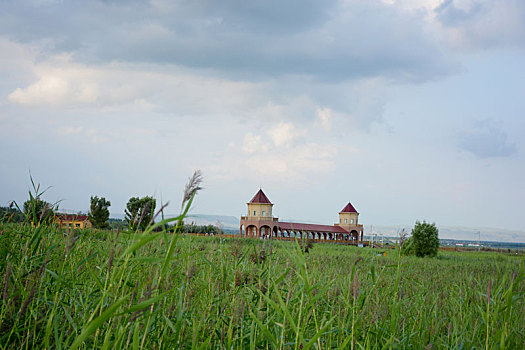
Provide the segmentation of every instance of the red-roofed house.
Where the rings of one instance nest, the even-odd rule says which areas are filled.
[[[55,220],[57,224],[58,224],[60,228],[71,228],[76,229],[91,228],[92,226],[91,222],[88,219],[88,215],[65,214],[55,214]]]
[[[247,203],[248,209],[248,216],[241,216],[240,235],[248,237],[284,238],[301,237],[306,234],[309,239],[323,241],[345,241],[356,244],[363,241],[363,225],[357,223],[359,214],[352,204],[348,203],[339,214],[339,223],[332,225],[324,225],[284,222],[280,222],[277,217],[273,217],[272,212],[273,205],[261,189],[255,194],[250,202]]]

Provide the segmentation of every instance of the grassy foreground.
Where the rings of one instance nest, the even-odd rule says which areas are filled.
[[[77,231],[65,232],[52,228],[15,224],[0,224],[0,270],[3,274],[0,331],[0,348],[126,348],[141,349],[198,348],[251,349],[363,348],[436,349],[525,348],[524,259],[499,253],[467,253],[441,252],[436,260],[399,256],[395,249],[378,256],[378,250],[317,243],[309,253],[304,253],[295,242],[265,242],[249,239],[223,239],[219,237],[199,237],[148,231],[144,233],[113,233],[102,231]]]

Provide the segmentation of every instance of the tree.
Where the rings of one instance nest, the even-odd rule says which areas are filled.
[[[413,246],[414,252],[416,256],[421,257],[427,256],[434,257],[436,256],[439,248],[438,230],[434,223],[431,224],[424,221],[422,223],[417,221],[413,230],[412,231]]]
[[[414,241],[413,237],[411,237],[408,239],[400,246],[402,256],[403,255],[415,255],[414,242]]]
[[[109,227],[109,223],[108,221],[110,213],[108,208],[111,206],[111,203],[103,197],[91,196],[90,201],[91,201],[90,210],[88,214],[88,219],[92,224],[94,228],[104,229]]]
[[[27,220],[35,225],[48,224],[52,222],[54,214],[51,204],[41,199],[37,196],[35,197],[30,194],[30,198],[23,205],[23,210]]]
[[[149,225],[153,218],[156,205],[156,201],[153,197],[147,196],[142,198],[136,197],[130,198],[127,204],[125,212],[125,217],[128,224],[129,229],[135,231],[139,229],[144,231],[148,225]]]
[[[24,221],[25,217],[24,213],[22,213],[18,207],[18,206],[13,200],[8,207],[0,207],[0,222],[8,222],[19,223]]]

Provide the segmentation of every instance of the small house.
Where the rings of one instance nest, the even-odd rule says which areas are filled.
[[[88,219],[88,215],[66,214],[55,214],[55,221],[59,226],[61,228],[68,228],[77,229],[92,228],[92,223]]]

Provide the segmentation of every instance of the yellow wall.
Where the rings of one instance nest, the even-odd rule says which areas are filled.
[[[272,208],[273,204],[252,203],[248,203],[248,217],[251,219],[263,219],[263,218],[267,219],[272,218]],[[264,210],[264,216],[262,215]]]
[[[90,228],[92,227],[92,225],[90,221],[77,221],[65,220],[61,220],[60,223],[60,227],[63,228],[73,228],[77,229]]]
[[[340,225],[354,225],[354,226],[358,224],[358,213],[339,213],[339,219],[340,217],[339,224]],[[345,221],[346,218],[346,223]],[[353,218],[353,223],[352,221]]]

